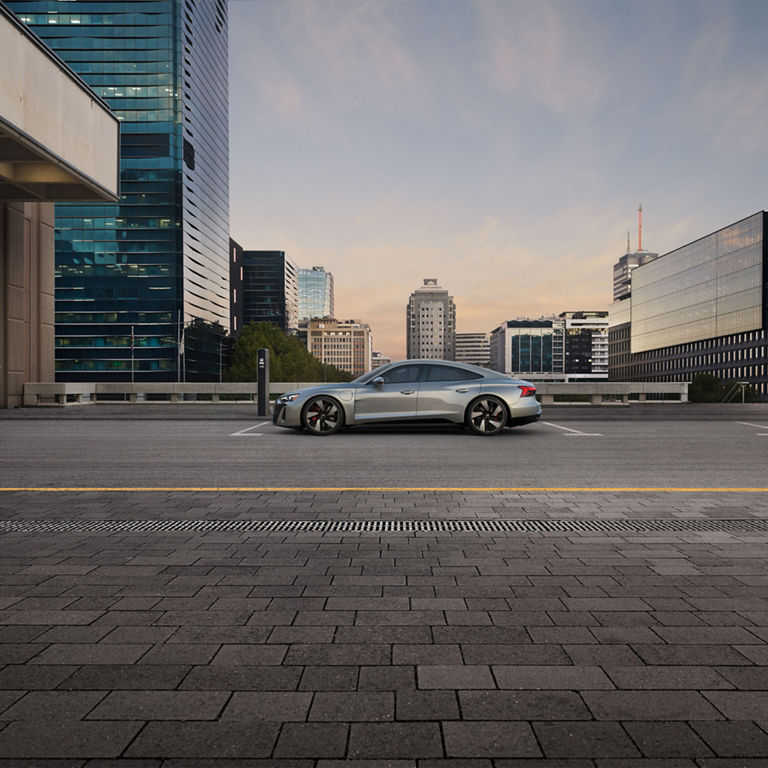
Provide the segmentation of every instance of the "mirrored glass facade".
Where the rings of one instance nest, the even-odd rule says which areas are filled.
[[[634,269],[632,273],[631,306],[631,352],[635,353],[759,329],[763,323],[764,214],[761,212],[671,252],[658,259]]]
[[[294,263],[281,251],[251,251],[243,250],[242,255],[242,300],[243,324],[266,322],[274,324],[286,332],[294,334],[298,333],[298,294],[297,269]]]
[[[551,320],[516,320],[506,322],[491,332],[490,343],[490,364],[492,369],[505,373],[553,373],[553,338],[556,331]]]
[[[127,381],[133,373],[136,381],[174,381],[182,377],[178,343],[183,327],[196,318],[229,328],[228,57],[227,9],[225,0],[144,0],[91,2],[87,0],[13,0],[6,4],[27,24],[106,101],[121,121],[121,201],[115,205],[65,204],[56,206],[56,378],[60,381]]]
[[[321,266],[315,266],[310,269],[304,268],[298,268],[298,312],[299,320],[308,320],[312,318],[323,318],[334,317],[335,308],[334,287],[334,277]]]

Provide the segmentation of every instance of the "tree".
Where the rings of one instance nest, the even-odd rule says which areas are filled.
[[[234,343],[231,355],[231,364],[224,374],[225,382],[257,381],[257,355],[259,347],[270,349],[270,380],[275,381],[295,382],[300,381],[348,381],[352,378],[350,374],[329,365],[324,365],[311,355],[299,338],[287,335],[274,324],[264,322],[256,324],[251,323],[241,331]]]
[[[741,398],[740,390],[732,392],[734,381],[722,383],[718,378],[710,374],[697,374],[693,379],[689,387],[689,402],[721,402],[730,394],[729,401],[740,402]],[[751,387],[744,387],[744,402],[760,402],[762,398],[759,392]]]

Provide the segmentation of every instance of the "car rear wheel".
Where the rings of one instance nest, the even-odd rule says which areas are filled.
[[[469,407],[467,417],[467,424],[474,433],[485,436],[500,434],[503,430],[507,422],[507,413],[505,405],[499,398],[492,396],[485,396],[474,401]]]
[[[335,433],[343,426],[344,420],[343,410],[339,403],[332,398],[325,396],[317,396],[309,399],[302,412],[302,423],[305,430],[311,434],[321,436],[327,436]]]

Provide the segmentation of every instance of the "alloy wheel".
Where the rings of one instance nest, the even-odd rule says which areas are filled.
[[[469,415],[468,421],[469,425],[475,433],[482,435],[493,435],[502,432],[507,420],[506,410],[502,402],[498,399],[494,397],[487,397],[478,400],[472,404]]]
[[[303,421],[305,429],[312,434],[324,436],[335,433],[343,425],[343,417],[341,408],[337,402],[331,398],[320,396],[310,400],[303,411]]]

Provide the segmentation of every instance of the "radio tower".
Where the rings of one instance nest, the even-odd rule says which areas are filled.
[[[638,213],[638,251],[642,251],[642,204],[639,204]]]

